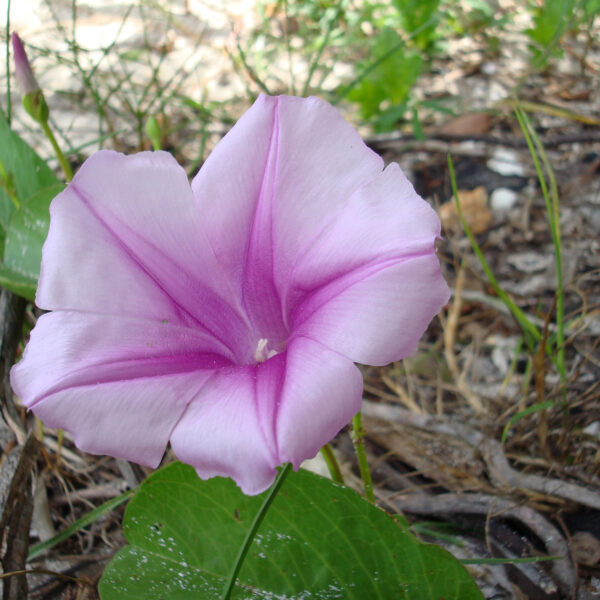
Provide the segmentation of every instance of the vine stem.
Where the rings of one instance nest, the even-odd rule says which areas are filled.
[[[364,440],[365,431],[362,426],[362,416],[360,411],[354,417],[352,423],[352,439],[359,466],[360,473],[364,488],[364,495],[368,501],[375,503],[375,499],[373,486],[370,468],[368,462]]]
[[[41,120],[40,122],[44,133],[51,144],[67,182],[71,181],[73,177],[73,173],[71,168],[58,144],[56,139],[47,122]]]
[[[229,575],[222,595],[220,600],[229,600],[242,565],[245,558],[259,528],[271,505],[292,467],[291,463],[286,463],[280,471],[274,483],[270,489],[254,519],[239,550]]]
[[[327,465],[330,474],[333,481],[342,485],[346,484],[338,461],[336,457],[332,447],[330,443],[326,443],[321,449],[321,453]]]

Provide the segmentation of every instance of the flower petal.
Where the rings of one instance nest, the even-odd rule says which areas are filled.
[[[281,338],[286,330],[282,322],[274,323],[275,314],[280,312],[279,289],[287,284],[287,275],[299,251],[320,232],[324,222],[329,222],[355,191],[382,170],[382,160],[363,143],[358,134],[332,106],[316,98],[305,99],[282,96],[273,98],[262,95],[214,150],[192,183],[192,187],[205,219],[207,234],[219,262],[235,283],[255,328],[269,338]]]
[[[272,416],[282,371],[274,365],[259,370],[253,366],[242,366],[214,372],[188,407],[171,434],[171,446],[180,460],[195,467],[200,477],[206,479],[215,476],[232,477],[245,494],[258,494],[270,485],[276,474],[275,467],[279,464],[273,445],[273,438],[268,429],[264,430],[259,413],[259,404]],[[258,388],[262,392],[259,397]]]
[[[280,462],[290,462],[298,469],[303,460],[313,457],[325,443],[329,442],[352,418],[360,410],[363,388],[362,375],[358,369],[350,360],[309,338],[298,335],[293,338],[289,345],[285,383],[281,396],[281,405],[278,410],[276,427]]]
[[[98,385],[90,384],[56,392],[37,403],[34,409],[35,414],[49,427],[60,428],[69,432],[80,450],[94,454],[106,454],[155,468],[159,465],[166,448],[170,432],[188,403],[204,382],[209,372],[195,372],[161,377],[141,377],[134,380],[107,382]]]
[[[40,281],[36,302],[43,308],[54,310],[76,310],[98,313],[135,316],[180,323],[209,332],[231,348],[249,336],[247,323],[219,268],[203,231],[200,212],[192,194],[184,171],[167,152],[147,152],[127,157],[111,151],[100,151],[86,161],[66,190],[57,196],[51,206],[51,227],[44,247]]]
[[[213,375],[187,409],[172,433],[171,442],[174,451],[181,460],[195,467],[200,477],[207,478],[218,475],[232,477],[246,494],[257,494],[269,487],[275,476],[275,467],[284,462],[292,462],[297,469],[302,461],[315,455],[320,447],[332,439],[360,408],[362,385],[360,373],[351,361],[306,338],[291,339],[288,349],[259,365],[220,370]]]
[[[393,163],[381,174],[354,194],[339,215],[299,257],[289,277],[289,287],[284,302],[284,312],[293,329],[314,337],[357,362],[382,365],[406,357],[414,351],[417,341],[431,319],[448,300],[448,288],[440,273],[438,260],[435,256],[434,242],[440,231],[440,222],[431,207],[418,196],[398,166]]]
[[[222,353],[219,343],[201,332],[166,323],[152,323],[142,319],[110,317],[60,311],[44,315],[38,321],[22,359],[11,371],[11,384],[22,402],[49,426],[66,429],[72,434],[78,447],[88,452],[109,454],[156,467],[164,452],[171,431],[187,405],[213,369],[232,364]]]
[[[297,256],[293,271],[288,273],[289,291],[291,298],[286,299],[288,319],[294,308],[294,299],[301,299],[304,294],[366,265],[395,259],[399,261],[418,255],[434,254],[434,241],[440,234],[440,221],[431,206],[416,194],[415,190],[396,163],[392,163],[381,173],[353,194],[346,204],[322,230],[318,238],[311,240]]]
[[[374,365],[384,365],[411,355],[415,351],[419,339],[431,320],[448,300],[449,295],[447,286],[441,274],[437,257],[433,253],[423,256],[375,263],[353,271],[322,287],[308,297],[296,311],[293,331],[317,340],[354,361]]]

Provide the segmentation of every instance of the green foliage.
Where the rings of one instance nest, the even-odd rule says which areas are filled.
[[[440,547],[422,543],[411,534],[403,518],[394,519],[352,491],[308,472],[290,474],[267,514],[243,565],[232,597],[240,599],[283,598],[356,599],[479,600],[483,597],[460,563]],[[143,484],[127,508],[124,524],[124,531],[129,544],[118,553],[106,569],[99,586],[102,600],[162,598],[177,600],[188,598],[219,599],[225,580],[248,528],[263,500],[263,496],[245,497],[231,480],[218,478],[202,482],[191,467],[176,463],[154,473]]]
[[[582,6],[585,19],[594,18],[600,13],[600,0],[584,0]]]
[[[0,256],[3,260],[0,264],[0,285],[31,300],[34,298],[40,266],[42,246],[47,234],[49,223],[49,205],[53,197],[65,187],[41,158],[16,133],[12,131],[4,119],[0,116],[0,157],[5,185],[0,186]]]
[[[349,92],[348,97],[359,104],[362,117],[371,121],[375,116],[374,123],[376,130],[383,131],[389,130],[397,121],[401,120],[406,110],[410,91],[420,74],[422,62],[420,53],[415,51],[407,51],[402,39],[394,30],[386,29],[371,41],[373,45],[370,54],[370,60],[366,63],[362,63],[363,73],[359,83]]]
[[[411,38],[417,47],[423,51],[427,51],[433,44],[436,38],[436,29],[439,23],[441,16],[439,10],[440,0],[392,0],[398,11],[402,28]]]
[[[563,35],[575,21],[575,11],[577,0],[544,0],[542,4],[534,6],[533,11],[534,27],[525,32],[534,43],[531,47],[536,65],[540,67],[545,65],[549,57],[560,53],[559,43]]]
[[[448,18],[450,13],[440,7],[440,0],[393,0],[391,7],[395,9],[391,12],[385,10],[383,3],[366,3],[364,9],[365,19],[374,30],[373,34],[361,41],[361,45],[368,45],[368,60],[356,61],[357,79],[342,93],[359,105],[361,116],[372,123],[377,132],[389,131],[405,118],[407,111],[412,114],[412,121],[417,136],[421,134],[417,102],[410,98],[411,90],[426,66],[441,49],[440,41],[449,26]]]
[[[459,2],[452,2],[446,12],[446,19],[453,32],[461,36],[467,36],[482,35],[486,40],[486,46],[485,50],[487,54],[494,54],[498,52],[500,43],[498,36],[506,25],[511,21],[512,13],[508,11],[499,11],[497,6],[487,0],[463,0]]]

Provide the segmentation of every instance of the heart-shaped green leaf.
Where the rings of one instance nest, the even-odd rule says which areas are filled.
[[[303,470],[290,474],[264,520],[243,565],[232,597],[239,599],[343,599],[479,600],[483,597],[465,569],[456,559],[440,547],[422,543],[409,531],[405,520],[391,516],[367,502],[354,491]],[[146,480],[127,508],[124,523],[124,531],[129,544],[116,555],[105,571],[99,587],[102,600],[151,599],[179,600],[195,598],[218,599],[237,553],[252,520],[262,503],[263,496],[245,497],[231,480],[218,478],[202,482],[191,467],[175,463],[156,472]]]

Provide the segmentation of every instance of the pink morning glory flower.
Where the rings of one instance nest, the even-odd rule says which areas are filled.
[[[50,312],[39,319],[21,361],[12,369],[11,382],[21,401],[49,426],[68,430],[81,450],[111,455],[157,467],[169,441],[179,459],[194,466],[201,477],[231,476],[246,494],[257,494],[271,485],[278,465],[289,461],[297,468],[304,459],[314,456],[361,408],[362,378],[354,362],[383,365],[410,355],[429,322],[449,298],[433,245],[441,226],[432,208],[416,194],[397,164],[384,165],[333,107],[318,99],[261,96],[214,150],[190,186],[183,169],[164,151],[126,156],[109,151],[98,152],[84,163],[70,185],[53,200],[36,302]]]

